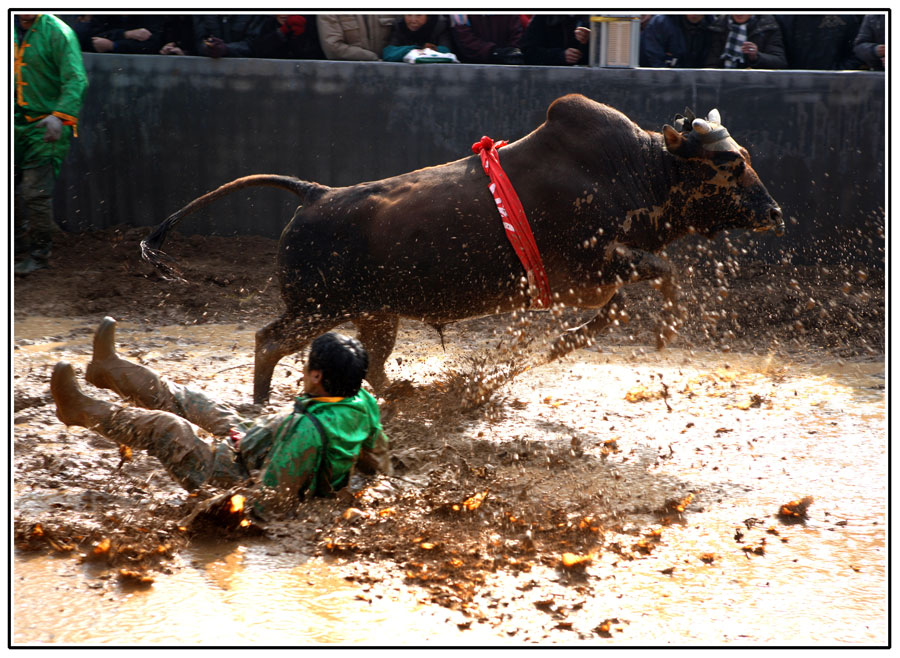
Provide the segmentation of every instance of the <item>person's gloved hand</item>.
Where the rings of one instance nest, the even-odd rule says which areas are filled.
[[[227,52],[227,47],[224,41],[217,37],[209,36],[204,42],[206,49],[206,54],[211,57],[216,58],[220,58],[225,56]]]
[[[59,118],[53,115],[49,115],[38,122],[38,126],[42,126],[46,129],[42,141],[49,142],[54,142],[59,140],[62,134],[62,129],[63,123]]]
[[[281,26],[280,31],[286,35],[300,36],[306,31],[306,17],[299,15],[290,15]]]
[[[491,52],[489,58],[491,63],[516,65],[524,63],[524,56],[520,49],[516,47],[496,47]]]

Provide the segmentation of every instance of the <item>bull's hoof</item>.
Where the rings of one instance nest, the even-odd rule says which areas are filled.
[[[656,347],[657,351],[660,351],[664,349],[670,344],[677,334],[677,332],[673,330],[673,331],[665,333],[661,333],[657,334]]]
[[[369,372],[365,379],[369,384],[377,395],[383,395],[390,387],[391,383],[386,374],[384,373],[378,374]]]
[[[398,380],[393,382],[381,392],[381,396],[388,400],[394,400],[401,399],[410,395],[414,392],[416,388],[412,381],[404,379],[405,380]]]
[[[593,342],[591,337],[584,334],[576,329],[555,339],[552,344],[548,356],[548,360],[551,361],[561,358],[578,349],[591,346]]]

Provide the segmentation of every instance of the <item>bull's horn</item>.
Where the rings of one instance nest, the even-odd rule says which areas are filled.
[[[721,124],[720,112],[716,109],[712,109],[708,114],[707,119],[708,122],[713,123]]]
[[[708,122],[699,118],[693,119],[692,126],[693,130],[699,134],[702,135],[708,134],[712,129]]]

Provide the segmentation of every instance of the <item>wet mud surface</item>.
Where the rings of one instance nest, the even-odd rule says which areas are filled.
[[[16,554],[18,642],[55,641],[30,625],[24,584],[32,560],[51,555],[82,568],[87,588],[107,597],[111,608],[128,592],[162,590],[192,568],[191,554],[210,542],[250,555],[246,561],[275,571],[285,564],[321,566],[351,589],[345,607],[371,611],[392,598],[405,597],[410,623],[424,614],[441,619],[442,633],[403,633],[401,642],[481,643],[702,644],[730,643],[825,644],[886,642],[885,559],[886,479],[883,274],[851,263],[831,268],[708,257],[689,250],[677,258],[688,315],[676,341],[660,353],[652,348],[660,297],[646,284],[628,288],[630,323],[610,329],[590,348],[507,377],[517,358],[567,323],[573,327],[591,316],[577,310],[475,319],[448,326],[442,338],[423,324],[405,320],[387,371],[395,383],[380,400],[386,430],[392,441],[395,477],[356,478],[335,498],[309,501],[295,517],[261,528],[203,517],[185,523],[198,504],[222,493],[209,488],[191,496],[174,484],[153,458],[126,450],[86,429],[65,426],[56,419],[48,384],[53,363],[70,360],[82,382],[93,331],[104,314],[119,319],[118,351],[182,383],[191,383],[252,413],[253,332],[280,313],[280,295],[272,275],[276,243],[265,238],[172,236],[167,246],[190,283],[167,282],[138,258],[142,228],[65,236],[51,269],[14,280],[14,538]],[[298,387],[303,355],[282,360],[273,379],[272,407],[287,406]],[[66,641],[140,643],[125,630],[121,635],[87,632]],[[343,634],[334,626],[330,640],[392,644],[390,639]],[[86,392],[111,401],[114,395],[81,383]],[[273,641],[263,627],[244,639]],[[286,633],[283,641],[331,641]]]

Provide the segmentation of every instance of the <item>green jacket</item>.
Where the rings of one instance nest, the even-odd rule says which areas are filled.
[[[49,114],[57,116],[67,125],[77,126],[78,119],[88,82],[84,68],[78,40],[73,30],[61,20],[51,14],[42,14],[37,17],[29,30],[25,32],[20,42],[18,31],[14,29],[15,49],[15,121],[34,122]]]
[[[260,469],[261,492],[254,506],[259,513],[285,504],[291,506],[308,494],[326,494],[345,486],[353,467],[359,462],[363,469],[391,472],[387,448],[388,441],[381,426],[377,402],[367,391],[361,389],[356,395],[346,398],[323,398],[297,397],[293,413],[274,417],[249,429],[240,444],[240,452],[247,469]],[[309,415],[321,424],[321,432]],[[326,445],[323,450],[323,433]]]
[[[56,17],[48,14],[42,14],[37,17],[31,27],[21,37],[14,28],[14,78],[14,161],[16,170],[52,165],[54,176],[58,175],[63,161],[68,151],[71,136],[77,136],[77,126],[87,82],[77,38],[72,29]],[[37,122],[51,114],[62,120],[63,126],[60,138],[54,142],[44,142],[45,128]]]

